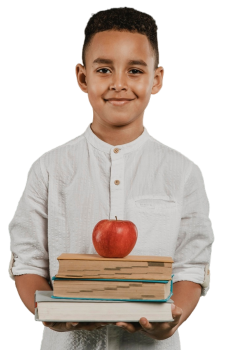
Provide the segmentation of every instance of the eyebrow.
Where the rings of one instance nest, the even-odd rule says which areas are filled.
[[[93,64],[112,64],[113,62],[113,60],[109,59],[102,58],[98,58],[93,61]],[[147,66],[146,62],[144,62],[144,61],[140,59],[141,60],[137,59],[139,60],[129,60],[128,63],[130,65],[134,65]]]

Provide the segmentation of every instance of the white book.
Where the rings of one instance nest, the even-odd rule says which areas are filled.
[[[54,322],[117,322],[121,321],[128,322],[139,322],[141,317],[145,317],[150,322],[169,322],[173,321],[171,305],[174,301],[170,299],[166,302],[149,302],[143,301],[139,302],[129,301],[113,301],[97,300],[59,299],[51,298],[53,291],[35,291],[35,320],[39,321]]]

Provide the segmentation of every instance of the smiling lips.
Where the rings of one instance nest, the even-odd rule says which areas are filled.
[[[134,99],[116,99],[110,98],[112,99],[107,99],[106,102],[108,102],[113,105],[116,106],[121,106],[126,104],[133,100]]]

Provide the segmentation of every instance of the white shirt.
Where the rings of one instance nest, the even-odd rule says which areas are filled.
[[[179,152],[163,144],[150,136],[145,127],[143,133],[135,140],[126,144],[114,146],[99,139],[89,125],[84,133],[68,142],[45,153],[34,162],[29,171],[26,185],[13,218],[9,225],[12,255],[9,270],[10,276],[25,274],[38,274],[50,280],[58,271],[58,262],[57,257],[63,253],[96,253],[92,241],[92,230],[99,220],[107,219],[130,220],[138,227],[138,241],[130,254],[141,255],[169,256],[173,258],[173,281],[188,280],[202,285],[202,296],[206,294],[209,288],[209,267],[211,255],[211,247],[214,237],[209,216],[209,205],[201,172],[198,166]],[[168,340],[154,340],[138,332],[132,334],[112,324],[94,331],[78,330],[67,332],[56,332],[44,326],[41,350],[70,350],[74,349],[87,350],[147,350],[180,350],[180,344],[178,330]]]

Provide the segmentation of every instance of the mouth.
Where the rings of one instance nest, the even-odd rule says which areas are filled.
[[[107,102],[111,104],[111,105],[118,106],[122,106],[129,103],[130,102],[134,100],[132,99],[133,100],[123,99],[118,100],[120,99],[111,99],[109,100],[105,100],[105,102]]]

